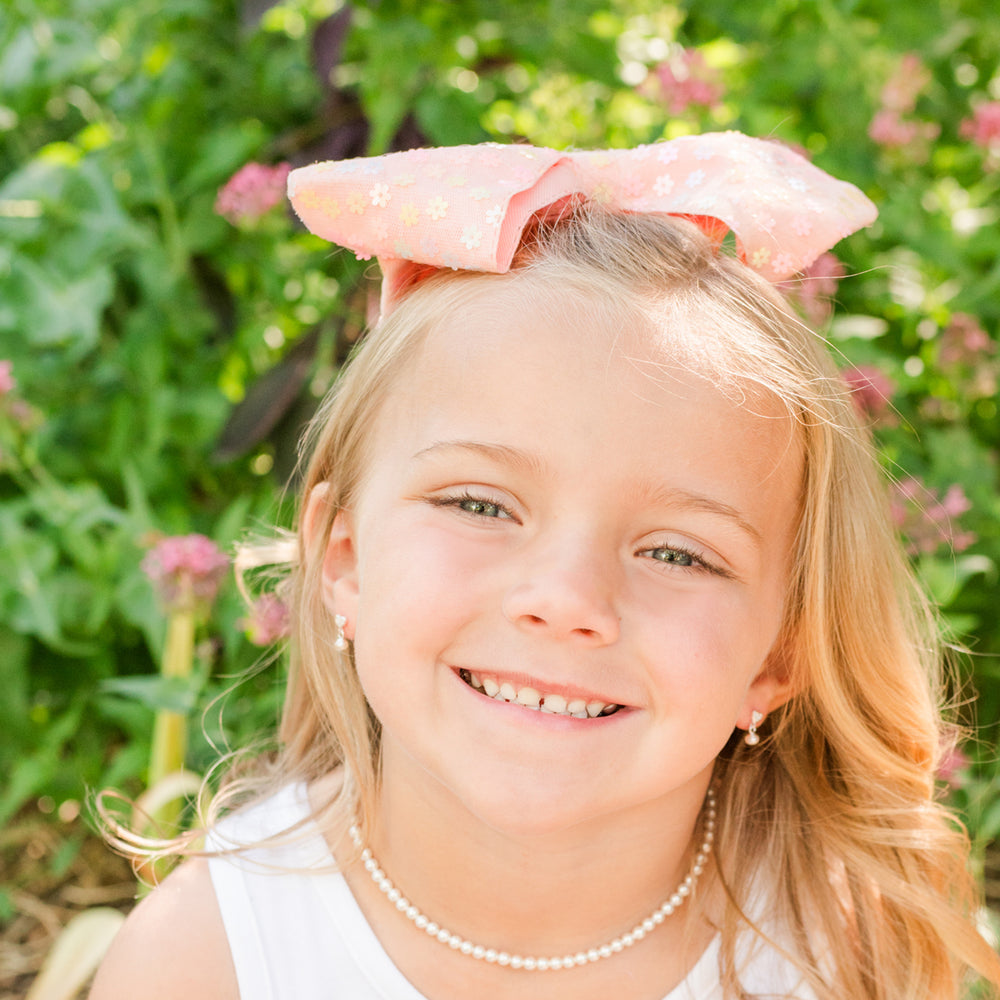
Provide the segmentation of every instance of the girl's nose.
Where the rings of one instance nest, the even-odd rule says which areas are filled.
[[[596,561],[583,559],[546,559],[529,567],[508,592],[503,603],[504,615],[515,625],[559,638],[574,638],[595,645],[607,645],[618,639],[620,624],[612,598],[613,570],[608,566],[603,573]]]

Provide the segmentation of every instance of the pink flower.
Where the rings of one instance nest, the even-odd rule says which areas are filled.
[[[993,101],[980,104],[973,110],[973,117],[962,122],[960,128],[960,134],[965,138],[986,149],[992,149],[1000,146],[1000,101]]]
[[[975,533],[957,530],[957,519],[972,507],[960,484],[952,484],[942,498],[914,477],[894,483],[890,500],[890,509],[894,521],[904,537],[909,555],[933,554],[943,545],[955,552],[963,551],[977,540]]]
[[[241,625],[249,641],[254,645],[263,647],[271,645],[289,634],[289,610],[283,601],[274,594],[265,594],[252,604],[249,616],[241,620]]]
[[[206,536],[198,534],[162,538],[150,551],[142,561],[141,568],[154,585],[158,595],[169,611],[192,610],[206,610],[214,601],[229,564],[227,556]]]
[[[929,144],[935,140],[941,131],[937,123],[918,120],[908,116],[914,111],[919,96],[933,79],[930,72],[917,55],[911,53],[904,56],[895,72],[886,83],[880,96],[880,105],[869,125],[868,134],[872,141],[885,148],[904,150],[913,159],[923,159],[927,154]]]
[[[900,113],[913,112],[917,99],[932,80],[932,75],[917,54],[909,53],[903,56],[897,69],[884,86],[881,95],[881,104],[883,108]]]
[[[708,67],[701,52],[694,49],[683,49],[678,55],[657,66],[653,71],[655,95],[667,108],[671,114],[680,115],[693,106],[712,107],[716,105],[725,92],[717,72]]]
[[[842,374],[852,391],[852,398],[860,413],[867,418],[877,420],[885,416],[891,406],[891,399],[895,389],[893,382],[878,368],[872,365],[860,365],[843,370]]]
[[[241,222],[256,220],[284,201],[287,178],[291,168],[287,162],[272,167],[251,161],[234,174],[219,192],[215,204],[215,212],[235,225]]]
[[[797,303],[811,325],[820,326],[828,319],[832,311],[831,300],[836,294],[839,282],[845,273],[843,266],[837,257],[830,251],[820,255],[815,262],[794,278],[778,285]]]
[[[996,353],[996,345],[979,323],[976,317],[965,313],[958,312],[953,314],[949,323],[941,337],[938,361],[942,366],[961,365],[973,365]]]
[[[0,398],[15,389],[17,384],[12,374],[13,365],[11,361],[7,360],[0,360]]]
[[[912,120],[905,120],[892,110],[882,109],[875,114],[869,126],[868,136],[879,145],[888,148],[904,148],[921,155],[925,152],[924,147],[938,137],[941,127],[935,123]]]
[[[945,375],[957,394],[969,400],[988,399],[995,395],[1000,377],[1000,362],[997,358],[997,345],[982,327],[975,316],[959,312],[953,314],[950,321],[940,337],[937,361],[937,368]]]
[[[961,773],[971,762],[969,757],[960,749],[956,747],[946,751],[939,762],[937,774],[937,778],[953,788],[960,788],[963,783]]]

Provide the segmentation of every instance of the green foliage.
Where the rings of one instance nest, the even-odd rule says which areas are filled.
[[[289,519],[281,487],[294,466],[294,438],[362,327],[368,290],[364,266],[301,231],[280,208],[227,220],[214,210],[219,189],[248,161],[301,163],[420,144],[526,140],[555,146],[630,145],[705,129],[736,128],[798,144],[821,166],[860,185],[880,205],[880,221],[836,250],[847,270],[828,331],[847,365],[873,366],[892,381],[892,408],[874,407],[871,419],[890,475],[926,486],[899,508],[925,580],[958,637],[974,649],[966,672],[979,694],[979,741],[969,747],[961,806],[982,839],[1000,831],[995,797],[976,793],[996,776],[1000,671],[997,333],[1000,323],[1000,150],[971,142],[963,126],[978,102],[1000,100],[1000,25],[986,2],[893,3],[888,0],[775,0],[764,2],[625,0],[424,0],[345,5],[337,0],[232,1],[17,0],[0,13],[0,357],[12,361],[17,388],[0,397],[0,681],[0,766],[10,778],[0,799],[0,821],[35,796],[80,797],[83,785],[141,787],[155,708],[214,705],[188,757],[192,768],[206,768],[217,745],[244,741],[276,716],[281,682],[270,668],[228,695],[230,680],[260,655],[242,637],[238,595],[226,591],[204,633],[203,658],[191,682],[172,686],[156,678],[164,620],[138,564],[154,535],[203,532],[227,547],[249,526]],[[900,115],[918,137],[892,145],[868,134],[907,53],[916,53],[927,74]],[[657,73],[667,65],[706,81],[709,97],[673,103]],[[935,521],[938,502],[957,487],[972,506]],[[956,359],[955,330],[980,330],[985,344]]]

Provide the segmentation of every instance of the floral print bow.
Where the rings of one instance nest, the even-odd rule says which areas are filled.
[[[508,270],[528,221],[539,211],[573,197],[587,199],[627,212],[659,212],[690,218],[718,243],[732,229],[742,261],[771,281],[782,281],[811,264],[822,252],[876,218],[876,208],[855,186],[835,179],[783,145],[733,132],[682,137],[629,150],[562,152],[542,147],[491,144],[417,149],[375,157],[318,163],[291,172],[288,182],[289,197],[299,217],[311,232],[354,251],[362,259],[377,257],[383,273],[382,310],[385,315],[408,285],[433,267],[502,273]]]

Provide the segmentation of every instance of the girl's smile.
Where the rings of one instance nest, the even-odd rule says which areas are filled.
[[[754,710],[767,713],[785,698],[784,674],[771,654],[782,622],[789,553],[797,519],[802,460],[791,420],[758,400],[755,414],[673,359],[675,350],[712,336],[677,311],[655,324],[581,295],[525,295],[524,280],[516,291],[497,282],[428,334],[404,383],[385,407],[374,430],[373,460],[353,510],[340,514],[326,559],[331,605],[352,624],[356,666],[370,704],[382,725],[383,788],[419,789],[493,829],[548,831],[649,811],[661,815],[682,802],[698,810],[715,756]]]

